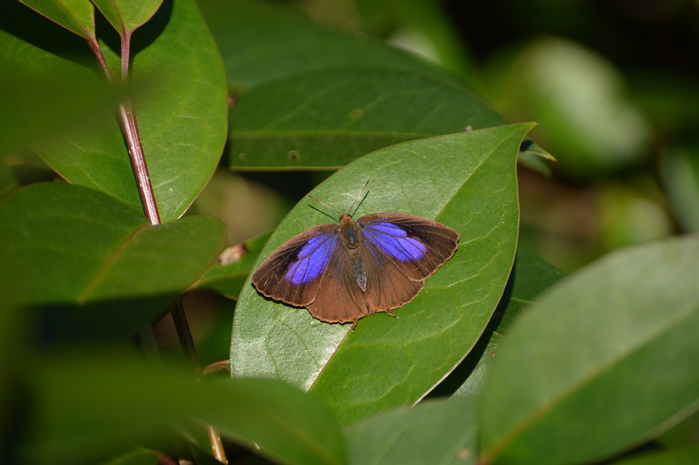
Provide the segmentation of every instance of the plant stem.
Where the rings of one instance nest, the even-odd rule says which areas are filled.
[[[142,327],[138,334],[140,344],[143,351],[143,354],[147,360],[155,365],[162,366],[162,361],[160,357],[159,349],[155,337],[152,326],[149,324]]]
[[[213,426],[206,424],[206,432],[212,447],[212,453],[213,457],[223,464],[227,465],[228,463],[224,448],[219,434],[217,429]]]
[[[136,178],[139,192],[146,216],[152,225],[159,225],[161,221],[146,163],[135,115],[135,109],[132,99],[128,100],[119,106],[119,111],[130,157]],[[129,80],[130,48],[131,32],[125,32],[121,41],[121,80],[125,85]]]
[[[135,111],[132,99],[129,99],[118,107],[121,119],[123,131],[126,139],[129,153],[136,178],[139,192],[146,216],[152,225],[159,225],[161,221],[155,198],[141,142],[135,115]]]
[[[172,304],[171,313],[181,347],[189,363],[193,368],[199,378],[201,375],[201,371],[192,335],[188,323],[181,296]]]
[[[181,347],[189,363],[193,368],[198,378],[201,378],[202,374],[193,339],[187,320],[182,298],[179,298],[172,304],[171,313]],[[212,454],[216,459],[224,464],[228,463],[219,433],[215,427],[208,424],[204,426],[212,448]]]
[[[129,99],[119,105],[119,115],[124,136],[126,140],[128,150],[145,214],[151,224],[156,225],[161,223],[160,217],[143,150],[135,115],[135,110],[132,99]],[[131,34],[125,32],[121,42],[121,78],[115,78],[110,71],[103,54],[96,39],[88,40],[90,47],[97,58],[99,64],[108,81],[113,84],[117,79],[126,84],[129,80],[130,45]]]

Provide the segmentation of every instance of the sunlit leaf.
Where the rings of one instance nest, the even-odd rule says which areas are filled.
[[[348,208],[369,178],[368,193],[357,215],[383,211],[411,213],[445,223],[461,233],[460,245],[454,257],[430,279],[416,299],[395,311],[398,320],[384,314],[374,315],[361,320],[353,332],[348,325],[331,325],[314,320],[306,310],[290,307],[261,297],[250,284],[243,288],[236,312],[231,350],[231,366],[234,376],[261,376],[282,379],[312,392],[329,406],[342,423],[353,423],[370,414],[400,405],[409,405],[420,399],[464,357],[479,337],[500,298],[514,260],[518,221],[515,163],[518,146],[531,124],[521,124],[434,138],[392,146],[359,159],[330,178],[313,192],[313,196],[340,210]],[[314,225],[328,222],[327,216],[308,206],[309,200],[301,202],[275,231],[262,254],[263,258],[290,237]]]

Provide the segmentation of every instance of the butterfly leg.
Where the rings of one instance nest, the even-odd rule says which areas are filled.
[[[399,318],[398,316],[394,314],[391,310],[385,310],[385,311],[388,315],[397,319]]]

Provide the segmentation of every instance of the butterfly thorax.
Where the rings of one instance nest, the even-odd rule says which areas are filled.
[[[340,219],[340,235],[344,243],[348,249],[356,249],[360,244],[362,240],[362,234],[359,226],[348,213],[343,213]]]
[[[342,213],[340,220],[340,236],[343,246],[346,250],[350,261],[354,279],[362,292],[366,292],[367,284],[367,276],[366,269],[364,265],[360,249],[363,242],[363,237],[360,227],[352,218],[348,213]]]

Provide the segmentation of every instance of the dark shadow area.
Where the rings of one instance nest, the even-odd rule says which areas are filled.
[[[16,0],[0,0],[0,29],[50,53],[80,65],[98,69],[97,62],[86,40],[61,26]],[[172,0],[165,0],[153,17],[133,33],[131,47],[131,59],[154,42],[161,34],[170,20],[173,6]],[[95,26],[97,35],[115,54],[120,55],[120,36],[99,11],[95,7]]]
[[[165,0],[161,6],[151,19],[135,30],[132,36],[130,53],[131,61],[140,52],[152,44],[162,33],[170,20],[172,14],[173,4],[172,0]],[[101,13],[96,8],[95,15],[96,29],[99,38],[103,40],[107,45],[115,54],[120,55],[121,41],[119,34]]]
[[[44,350],[60,346],[68,346],[89,343],[107,343],[126,340],[147,324],[157,320],[170,309],[170,303],[180,294],[160,294],[162,295],[142,296],[126,299],[107,300],[80,305],[73,303],[46,304],[34,308],[36,346]]]
[[[533,145],[533,141],[527,138],[525,138],[520,145],[520,149],[519,147],[520,152],[522,152],[526,151]]]
[[[53,54],[83,66],[97,68],[97,63],[86,40],[62,27],[16,0],[0,0],[0,28],[22,40]]]

